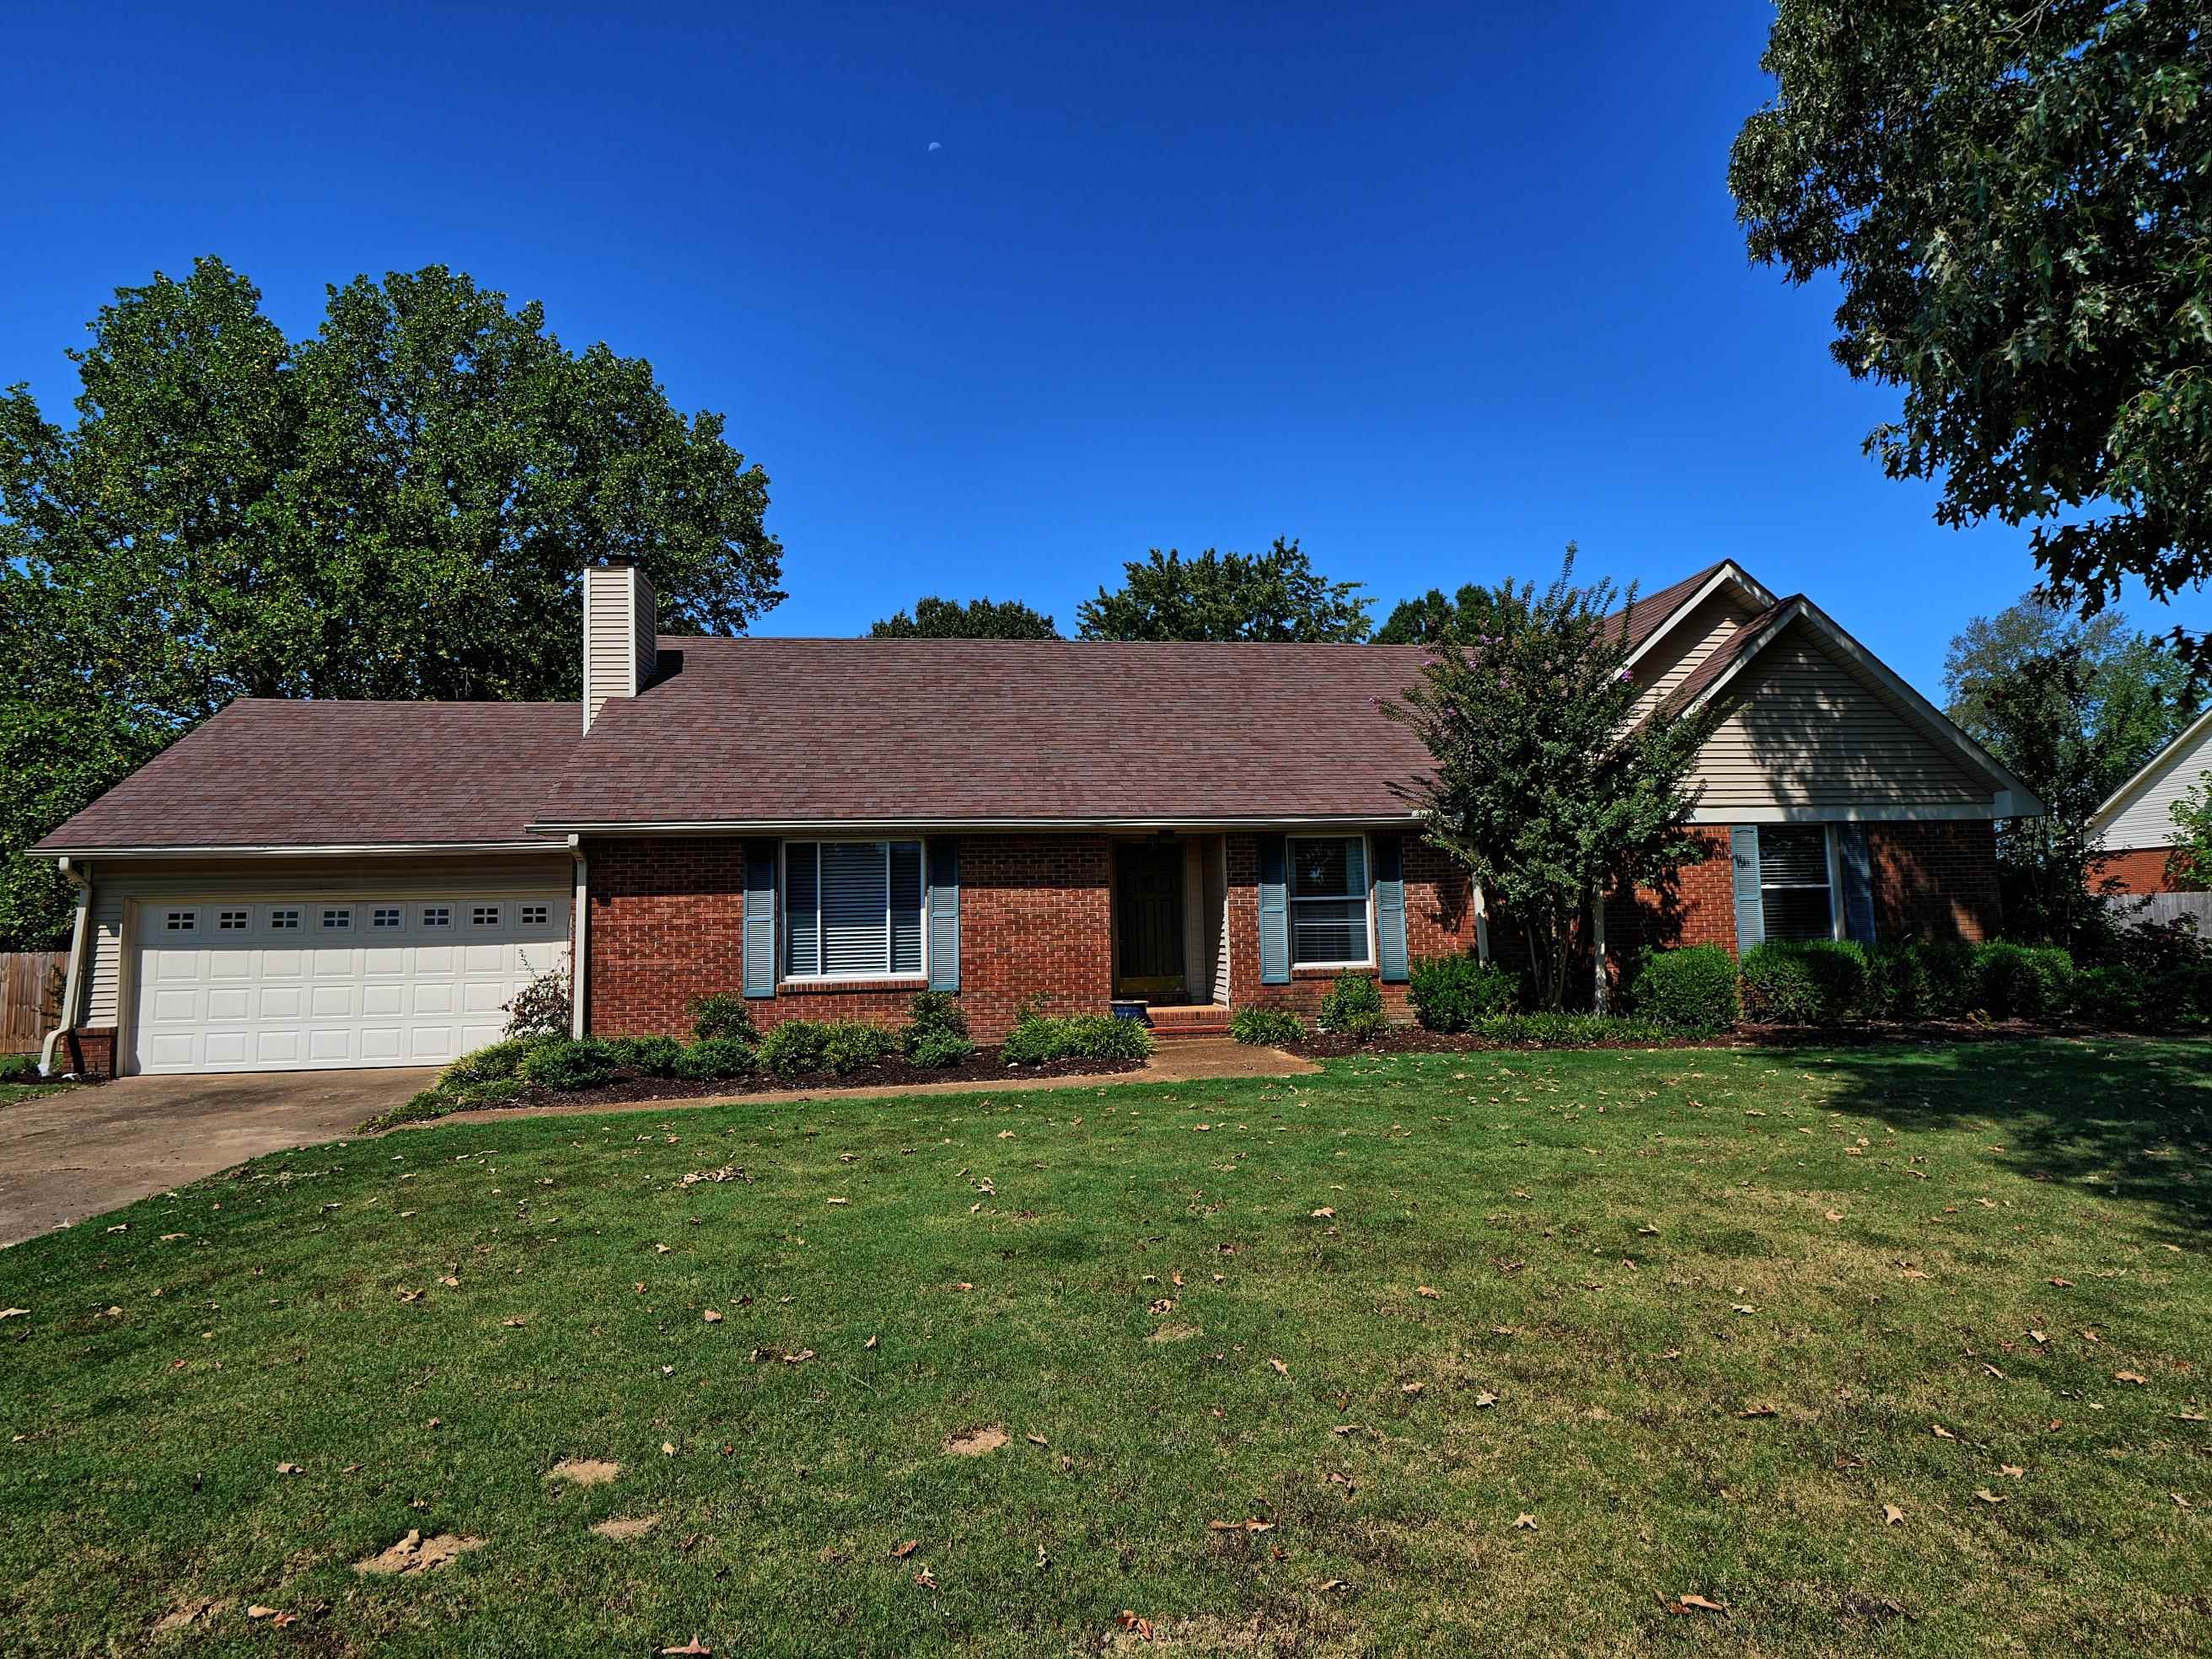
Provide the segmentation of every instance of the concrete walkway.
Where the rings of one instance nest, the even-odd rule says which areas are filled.
[[[1188,1038],[1161,1042],[1143,1068],[1108,1074],[969,1079],[919,1085],[880,1085],[755,1091],[720,1096],[491,1109],[461,1115],[471,1121],[632,1112],[660,1112],[733,1104],[780,1104],[801,1102],[1081,1089],[1127,1085],[1169,1085],[1221,1079],[1295,1076],[1319,1073],[1318,1064],[1279,1049],[1239,1044],[1228,1038]],[[457,1121],[452,1117],[398,1127],[400,1130],[430,1127]]]
[[[9,1244],[185,1184],[264,1154],[347,1136],[363,1119],[399,1104],[436,1079],[435,1068],[376,1069],[189,1076],[130,1076],[96,1086],[61,1090],[0,1108],[0,1245]]]

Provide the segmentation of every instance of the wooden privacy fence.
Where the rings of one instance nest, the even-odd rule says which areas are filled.
[[[0,1054],[33,1052],[57,1020],[67,953],[58,951],[0,952]]]

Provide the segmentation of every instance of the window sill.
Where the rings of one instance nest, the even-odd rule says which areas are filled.
[[[795,996],[861,992],[909,993],[927,988],[928,981],[926,975],[906,975],[789,980],[779,981],[776,989],[778,996]]]
[[[1316,964],[1294,964],[1291,971],[1293,979],[1333,977],[1343,973],[1375,975],[1378,970],[1373,962]]]

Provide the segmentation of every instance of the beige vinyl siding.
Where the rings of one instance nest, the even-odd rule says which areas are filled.
[[[1642,688],[1634,712],[1640,717],[1675,689],[1753,614],[1725,589],[1709,597],[1669,626],[1632,670]]]
[[[634,571],[635,593],[631,627],[633,661],[632,696],[651,680],[657,665],[658,611],[656,593],[642,569]]]
[[[117,1026],[125,994],[126,906],[136,900],[264,902],[273,898],[404,898],[463,892],[495,896],[568,887],[573,879],[574,862],[563,853],[545,857],[423,856],[373,860],[303,857],[148,861],[94,866],[85,1025]]]
[[[2170,755],[2161,758],[2158,770],[2141,786],[2105,830],[2103,847],[2115,851],[2172,846],[2178,832],[2172,816],[2172,805],[2199,785],[2204,773],[2212,769],[2212,724],[2208,724],[2191,739],[2179,743]]]
[[[1965,772],[1942,742],[1840,658],[1823,648],[1806,623],[1799,620],[1768,645],[1720,695],[1730,712],[1701,756],[1697,776],[1705,784],[1702,813],[1749,808],[1986,805],[1990,786]]]
[[[607,699],[635,695],[635,627],[631,607],[632,570],[625,566],[593,567],[585,570],[584,654],[585,680],[584,725],[587,729]]]

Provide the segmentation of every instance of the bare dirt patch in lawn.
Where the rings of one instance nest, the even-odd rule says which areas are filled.
[[[629,1541],[643,1536],[658,1525],[659,1516],[656,1514],[641,1516],[611,1518],[594,1524],[590,1530],[600,1537],[615,1541]]]
[[[213,1620],[227,1604],[220,1599],[189,1599],[157,1620],[152,1627],[152,1635],[161,1636]]]
[[[999,1449],[1010,1443],[1010,1437],[1002,1427],[994,1425],[963,1431],[947,1437],[941,1447],[945,1455],[960,1456],[980,1456]]]
[[[546,1479],[568,1482],[578,1486],[586,1487],[611,1482],[620,1474],[621,1466],[617,1462],[589,1459],[569,1459],[556,1465],[548,1472]]]
[[[360,1574],[375,1576],[401,1576],[431,1571],[451,1563],[462,1554],[484,1546],[485,1539],[443,1533],[425,1540],[418,1529],[410,1529],[402,1539],[382,1552],[354,1563],[354,1570]]]
[[[1150,1334],[1146,1340],[1148,1343],[1156,1344],[1173,1343],[1191,1340],[1203,1334],[1202,1328],[1193,1325],[1179,1323],[1170,1323],[1161,1326]]]

